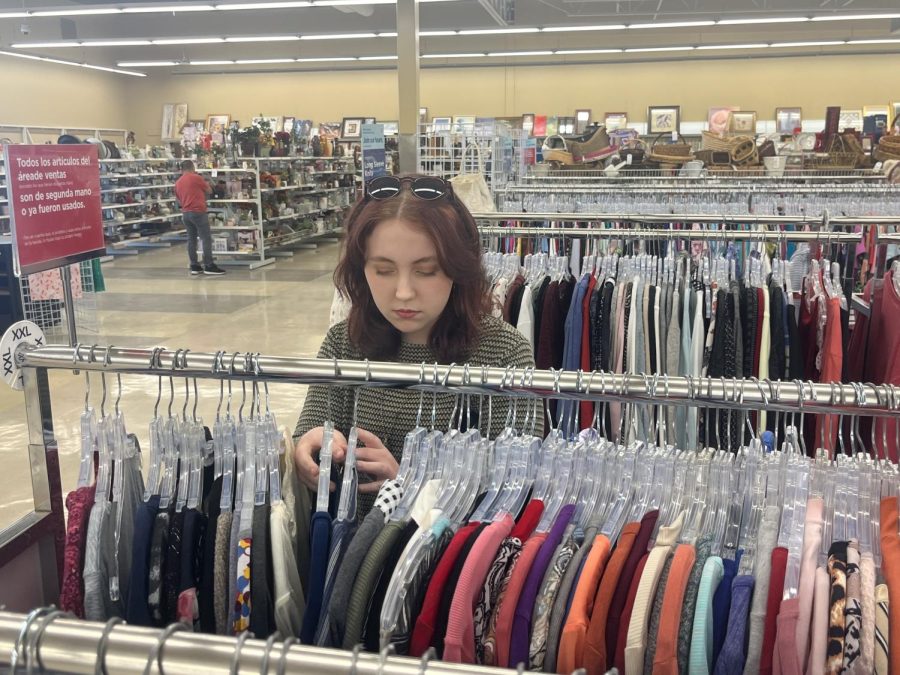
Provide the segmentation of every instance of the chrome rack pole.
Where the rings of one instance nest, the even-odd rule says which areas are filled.
[[[656,214],[592,213],[524,213],[502,212],[476,212],[471,215],[477,221],[501,221],[535,222],[552,221],[562,222],[619,221],[656,223],[684,222],[699,223],[730,223],[741,225],[766,223],[771,224],[818,225],[822,224],[822,217],[765,215],[753,214],[716,215],[704,214]],[[841,216],[828,219],[830,225],[900,224],[900,216]]]
[[[757,381],[744,379],[706,378],[541,370],[532,369],[472,366],[466,371],[465,364],[448,365],[315,359],[261,355],[253,361],[258,365],[258,375],[240,358],[235,358],[233,372],[213,372],[218,354],[191,351],[173,368],[176,351],[165,349],[94,348],[94,360],[90,360],[91,347],[50,346],[37,348],[21,345],[15,355],[17,367],[24,368],[73,369],[73,363],[82,370],[151,375],[246,380],[307,384],[358,385],[417,389],[429,391],[584,400],[651,401],[690,406],[798,411],[888,416],[897,416],[898,392],[890,385],[860,385]],[[231,371],[231,354],[224,358],[227,371]],[[157,368],[149,366],[155,356]]]
[[[782,231],[760,230],[702,230],[650,228],[644,229],[631,228],[565,227],[517,227],[479,226],[479,233],[488,236],[513,237],[583,237],[613,239],[625,239],[634,238],[655,241],[667,239],[716,240],[729,240],[779,242],[810,242],[859,243],[860,233],[825,231]]]
[[[193,675],[197,673],[270,672],[302,673],[306,675],[344,675],[352,671],[362,675],[415,675],[424,672],[440,675],[498,675],[511,672],[506,669],[449,663],[436,660],[428,661],[424,669],[419,659],[313,647],[294,644],[286,651],[283,672],[280,667],[283,648],[279,642],[268,647],[263,640],[247,639],[239,644],[237,638],[178,631],[168,636],[155,629],[120,624],[113,627],[103,647],[105,670],[96,669],[105,624],[57,616],[48,625],[45,618],[38,617],[29,624],[21,642],[18,638],[26,626],[26,615],[0,611],[0,665],[10,667],[14,648],[19,645],[19,665],[25,665],[26,654],[33,665],[39,660],[41,671],[80,674],[106,672],[124,675],[148,672],[163,672],[167,675]],[[262,669],[267,660],[269,669]]]

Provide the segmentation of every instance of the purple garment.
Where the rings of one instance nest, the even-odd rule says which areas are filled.
[[[581,347],[583,327],[583,301],[588,289],[590,281],[589,275],[584,275],[579,281],[572,296],[565,322],[565,337],[562,366],[564,370],[577,371],[581,366]],[[561,401],[559,405],[560,422],[560,428],[567,432],[572,422],[570,418],[574,413],[577,403],[570,401]]]
[[[744,672],[746,657],[747,631],[750,607],[755,583],[753,575],[742,575],[736,577],[732,585],[732,595],[726,637],[721,651],[715,665],[714,675],[727,675]]]
[[[575,512],[575,506],[570,504],[562,507],[547,537],[541,546],[530,569],[521,593],[513,621],[510,643],[509,665],[514,668],[520,663],[529,664],[529,655],[531,624],[533,611],[542,580],[552,560],[554,552],[561,542],[564,532]]]

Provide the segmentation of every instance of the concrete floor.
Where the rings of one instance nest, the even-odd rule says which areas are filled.
[[[94,321],[97,333],[84,332],[78,336],[81,343],[127,347],[150,347],[187,348],[193,351],[253,351],[272,355],[315,356],[328,327],[333,288],[331,275],[337,259],[338,245],[326,242],[316,250],[298,251],[294,257],[252,272],[240,267],[229,267],[225,277],[189,277],[184,245],[120,258],[103,265],[107,291],[97,294]],[[33,509],[27,453],[24,401],[22,393],[1,387],[0,398],[0,530]],[[59,445],[64,495],[76,486],[79,455],[79,423],[84,404],[85,377],[68,371],[53,371],[50,379],[55,434]],[[137,376],[123,376],[120,408],[125,414],[127,430],[137,435],[144,448],[157,392],[157,379]],[[280,425],[292,428],[302,406],[306,387],[285,385],[270,386],[270,405]],[[219,384],[200,382],[198,412],[211,427],[219,400]],[[102,391],[100,376],[91,375],[91,402],[99,410]],[[117,393],[116,379],[109,377],[107,410],[111,409]],[[176,405],[180,410],[185,383],[176,381]],[[164,385],[163,405],[168,405],[168,382]]]

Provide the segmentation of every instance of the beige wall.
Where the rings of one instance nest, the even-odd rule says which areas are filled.
[[[126,104],[126,81],[137,78],[74,67],[7,57],[0,58],[0,124],[21,125],[38,125],[98,128],[128,128]],[[9,131],[0,129],[0,136],[10,136]]]
[[[681,104],[683,121],[705,120],[708,107],[730,104],[757,111],[760,119],[773,119],[776,106],[801,106],[807,119],[822,119],[827,104],[854,108],[900,100],[900,82],[896,77],[897,56],[866,56],[754,59],[528,67],[423,69],[421,75],[421,105],[428,107],[429,116],[460,115],[504,116],[532,112],[540,114],[572,114],[576,108],[591,108],[596,119],[608,111],[627,111],[632,120],[645,121],[647,105]],[[254,114],[291,115],[322,121],[338,121],[344,116],[371,115],[381,119],[397,119],[396,73],[392,70],[172,76],[157,72],[141,79],[42,63],[4,59],[0,63],[0,91],[11,92],[0,99],[0,123],[104,126],[133,128],[140,142],[158,142],[162,103],[188,102],[190,119],[204,118],[208,113],[228,113],[246,125]]]

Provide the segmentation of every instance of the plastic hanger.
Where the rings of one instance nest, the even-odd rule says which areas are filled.
[[[222,494],[220,502],[220,509],[224,512],[231,512],[234,507],[236,479],[238,472],[236,464],[236,442],[237,430],[234,418],[232,417],[231,408],[233,394],[232,387],[232,380],[234,373],[234,364],[237,354],[236,352],[232,358],[229,371],[226,413],[221,425],[222,467]],[[221,368],[224,372],[224,352],[220,361]]]

